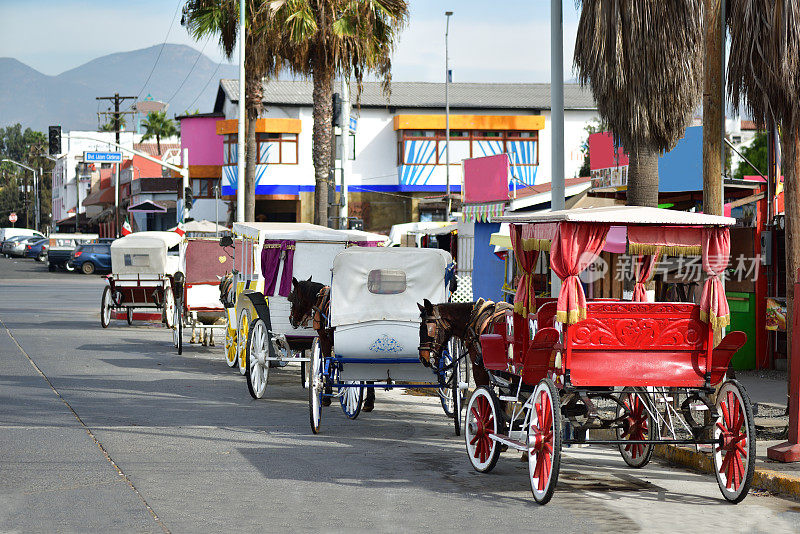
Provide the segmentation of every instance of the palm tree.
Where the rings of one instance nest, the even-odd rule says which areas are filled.
[[[658,155],[672,148],[682,136],[701,95],[703,77],[700,52],[702,48],[702,0],[677,0],[669,2],[646,0],[583,0],[575,47],[574,62],[581,83],[590,87],[602,118],[608,123],[630,157],[626,203],[630,205],[658,206]]]
[[[269,8],[270,0],[246,0],[245,40],[246,53],[245,58],[245,126],[246,130],[244,195],[245,199],[245,221],[255,221],[256,120],[263,111],[263,79],[275,75],[280,69],[280,56],[278,52],[280,31],[271,28],[272,14]],[[228,60],[232,59],[237,47],[239,24],[239,0],[187,0],[183,10],[182,23],[197,41],[209,36],[219,36],[219,44]]]
[[[141,123],[145,130],[145,134],[141,137],[143,141],[156,137],[158,153],[161,154],[160,141],[162,137],[170,137],[178,135],[178,130],[173,120],[168,118],[165,111],[153,112],[149,113],[146,120]]]
[[[315,172],[314,223],[328,225],[328,188],[331,163],[333,81],[337,74],[347,81],[352,74],[355,78],[359,98],[364,72],[372,73],[382,80],[384,92],[389,94],[391,79],[391,56],[397,36],[409,16],[407,0],[271,0],[271,6],[276,19],[276,26],[283,29],[284,58],[295,72],[304,75],[311,75],[313,82],[313,161]]]
[[[116,130],[115,121],[112,117],[108,122],[100,126],[99,131],[102,132],[115,132]],[[126,127],[126,120],[124,116],[120,115],[118,120],[119,124],[120,131]]]
[[[792,323],[794,278],[800,265],[800,187],[798,173],[800,169],[800,0],[785,0],[778,2],[739,0],[734,2],[729,18],[731,41],[728,65],[728,93],[733,105],[744,108],[761,127],[773,121],[781,127],[782,169],[784,175],[786,275],[787,321],[787,360],[791,377],[791,366],[800,364],[791,360],[793,338]]]

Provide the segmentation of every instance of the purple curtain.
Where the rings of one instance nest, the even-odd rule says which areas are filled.
[[[293,260],[296,242],[289,240],[265,240],[262,250],[261,267],[261,271],[265,281],[264,294],[268,296],[274,294],[280,265],[283,260],[283,268],[278,295],[283,296],[287,296],[291,293],[292,286],[291,282],[293,274]]]

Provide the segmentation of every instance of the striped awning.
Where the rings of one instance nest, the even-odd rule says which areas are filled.
[[[506,202],[495,202],[493,203],[469,204],[463,204],[461,209],[464,222],[492,222],[492,219],[503,215],[506,208]]]

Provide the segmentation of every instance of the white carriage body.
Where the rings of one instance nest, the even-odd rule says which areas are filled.
[[[273,294],[266,294],[261,269],[261,255],[265,240],[289,240],[295,242],[295,248],[293,266],[293,276],[299,280],[306,280],[310,277],[313,281],[329,285],[331,278],[331,268],[336,255],[352,244],[364,242],[383,242],[387,240],[386,236],[355,230],[336,230],[321,226],[305,223],[235,223],[233,227],[234,238],[242,240],[242,245],[236,247],[235,267],[240,272],[236,279],[237,287],[237,297],[245,289],[252,289],[263,293],[269,303],[272,332],[285,334],[287,337],[312,339],[317,333],[311,328],[300,327],[295,330],[289,323],[290,304],[286,296],[277,295],[280,283],[277,283]],[[282,262],[276,279],[281,280],[284,266]]]
[[[179,245],[184,238],[176,232],[152,231],[147,231],[130,234],[114,241],[111,245],[112,273],[115,279],[120,280],[157,279],[173,275],[181,269],[181,260],[179,251],[169,251]]]
[[[427,299],[435,303],[445,302],[447,298],[445,279],[446,268],[452,261],[450,254],[444,250],[421,248],[374,248],[352,247],[338,254],[333,262],[333,279],[331,293],[331,325],[335,327],[335,356],[345,361],[340,376],[340,380],[380,380],[433,382],[431,370],[421,365],[418,360],[420,313],[417,304]]]

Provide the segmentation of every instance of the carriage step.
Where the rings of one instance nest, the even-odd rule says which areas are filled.
[[[491,439],[508,446],[521,451],[526,451],[528,448],[526,444],[517,440],[512,439],[505,435],[499,434],[490,434]]]

